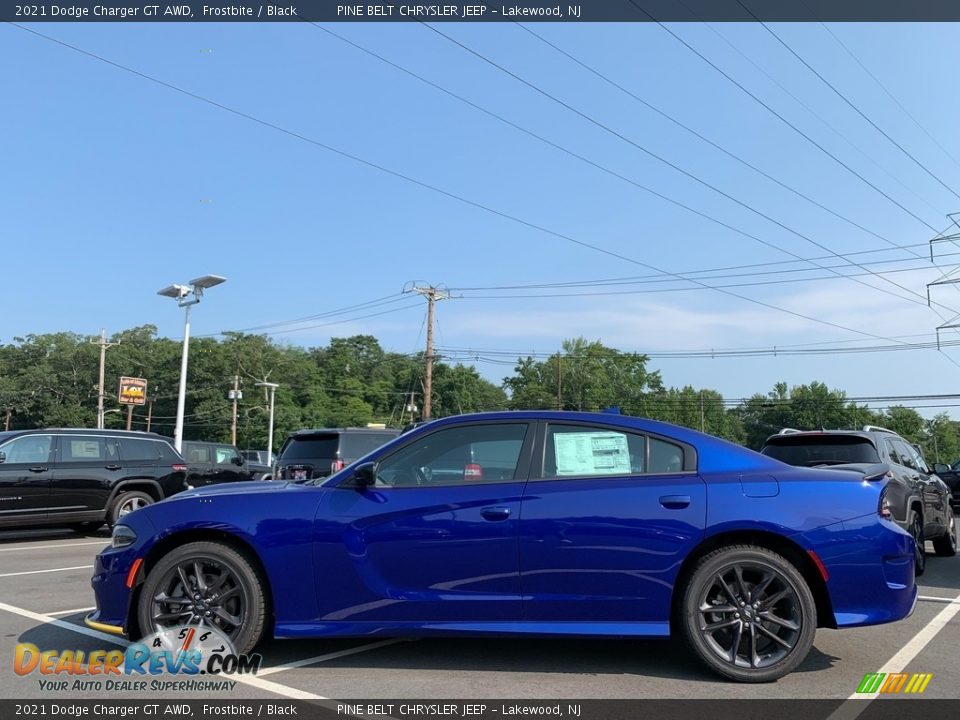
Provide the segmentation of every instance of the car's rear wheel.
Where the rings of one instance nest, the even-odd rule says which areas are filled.
[[[955,519],[952,510],[948,515],[948,526],[946,531],[943,536],[938,537],[933,540],[933,545],[937,555],[947,557],[952,557],[956,555],[957,551],[957,532]]]
[[[923,521],[920,515],[915,511],[911,510],[909,515],[908,530],[915,542],[915,576],[919,577],[924,573],[926,561],[925,540]]]
[[[754,546],[731,546],[716,550],[700,560],[689,576],[682,591],[680,613],[680,627],[689,645],[706,665],[725,677],[744,682],[770,682],[790,673],[803,661],[812,646],[817,624],[816,607],[811,591],[800,572],[785,558],[767,549]]]
[[[230,639],[238,653],[249,652],[259,641],[264,631],[266,612],[264,584],[251,562],[241,553],[229,546],[215,542],[195,542],[178,547],[165,556],[149,571],[140,594],[139,617],[140,628],[147,634],[182,625],[213,626]]]
[[[110,506],[108,517],[108,522],[111,527],[115,525],[120,519],[129,513],[151,504],[155,502],[154,498],[144,491],[122,491],[115,497]]]

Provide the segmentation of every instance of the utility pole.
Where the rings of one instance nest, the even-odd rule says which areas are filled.
[[[7,431],[10,429],[11,418],[12,414],[12,409],[8,407],[5,414],[5,425],[4,430]]]
[[[233,389],[230,394],[230,398],[232,401],[232,414],[231,437],[231,444],[236,446],[237,430],[238,401],[240,397],[239,384],[239,375],[235,375]]]
[[[562,356],[558,350],[557,357],[557,409],[558,411],[562,410]]]
[[[701,432],[705,432],[705,421],[704,398],[704,394],[702,389],[700,392],[700,428]]]
[[[434,358],[433,344],[434,306],[437,301],[450,298],[449,293],[445,290],[432,286],[423,287],[413,286],[412,290],[427,298],[428,303],[426,343],[425,366],[424,394],[422,420],[426,421],[431,418],[432,406],[432,375]]]
[[[99,339],[91,339],[90,343],[99,345],[100,349],[99,372],[98,395],[97,429],[104,429],[104,402],[105,394],[104,390],[105,376],[105,355],[107,348],[120,344],[118,343],[108,343],[106,339],[106,330],[102,329]]]

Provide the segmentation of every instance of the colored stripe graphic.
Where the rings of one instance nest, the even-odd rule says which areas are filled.
[[[867,673],[864,677],[857,689],[857,693],[872,693],[876,692],[885,677],[885,673]]]
[[[867,673],[863,678],[855,693],[870,694],[880,693],[893,694],[903,693],[918,694],[923,693],[933,677],[933,673]]]

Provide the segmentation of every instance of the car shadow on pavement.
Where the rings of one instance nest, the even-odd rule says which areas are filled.
[[[29,528],[22,529],[0,530],[0,545],[9,544],[48,541],[62,541],[67,542],[88,539],[101,539],[107,542],[110,537],[110,529],[104,525],[98,529],[90,531],[80,531],[68,528],[59,527]]]
[[[952,595],[956,596],[960,590],[960,556],[952,557],[939,557],[934,554],[928,545],[925,573],[916,580],[920,586],[920,595],[929,594],[924,591],[937,589],[953,591]],[[943,593],[947,595],[952,593]]]
[[[393,669],[531,673],[570,673],[580,675],[632,675],[722,683],[726,682],[700,664],[681,640],[507,638],[446,638],[432,637],[382,647],[375,650],[336,658],[323,663],[323,667],[343,669]],[[264,656],[265,666],[274,666],[299,658],[316,657],[335,650],[324,641],[268,641],[256,649]],[[838,658],[820,651],[814,646],[804,662],[795,672],[817,672],[833,667]]]

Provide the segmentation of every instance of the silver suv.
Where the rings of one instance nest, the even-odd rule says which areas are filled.
[[[951,490],[927,465],[918,449],[892,430],[867,424],[861,431],[845,430],[802,431],[786,428],[766,440],[761,453],[791,465],[807,467],[827,467],[862,471],[864,465],[883,463],[888,467],[888,481],[884,491],[885,508],[893,519],[916,539],[916,575],[922,574],[925,568],[925,540],[930,539],[938,556],[954,556],[957,549],[957,531],[950,502]]]

